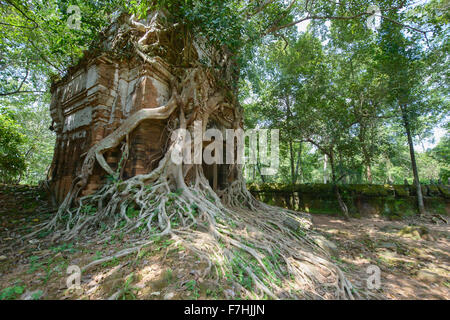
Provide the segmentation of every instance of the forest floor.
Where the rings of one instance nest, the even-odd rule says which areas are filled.
[[[314,228],[322,233],[336,244],[338,253],[334,259],[353,283],[361,287],[365,286],[369,277],[373,272],[368,272],[367,268],[372,264],[380,268],[380,292],[388,299],[450,299],[450,227],[447,223],[439,225],[434,223],[425,222],[418,219],[411,219],[403,221],[391,221],[381,217],[370,216],[346,221],[335,216],[323,215],[313,215]]]
[[[44,192],[36,187],[0,185],[0,299],[205,299],[240,299],[239,291],[225,280],[221,283],[200,276],[199,271],[204,269],[203,263],[192,253],[168,238],[162,238],[135,254],[100,264],[82,273],[78,290],[67,290],[67,267],[76,265],[82,268],[91,262],[124,249],[127,237],[112,239],[106,243],[99,243],[95,239],[66,243],[53,243],[45,232],[32,239],[25,240],[24,236],[36,225],[50,218],[55,211],[49,203]],[[450,299],[450,226],[446,224],[433,224],[418,220],[398,221],[389,221],[379,217],[366,217],[345,221],[335,216],[313,215],[314,228],[336,244],[330,253],[333,259],[342,269],[350,280],[359,288],[365,287],[368,278],[367,267],[371,265],[379,266],[381,273],[380,289],[376,291],[388,299]]]

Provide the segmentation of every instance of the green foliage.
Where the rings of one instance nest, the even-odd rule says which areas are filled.
[[[20,153],[20,149],[25,142],[25,137],[22,133],[20,128],[10,115],[0,112],[0,182],[7,183],[12,182],[18,178],[18,176],[24,172],[26,168],[25,155]]]
[[[190,210],[192,214],[195,218],[196,215],[197,217],[199,213],[198,210],[198,205],[194,203],[193,202],[190,206]]]
[[[16,285],[11,287],[6,288],[1,291],[0,292],[0,300],[13,300],[18,298],[24,292],[25,288],[25,287],[20,285]]]
[[[104,254],[100,251],[96,251],[95,254],[94,258],[93,259],[94,261],[97,260],[101,259],[103,255]]]
[[[444,137],[443,137],[437,146],[428,152],[429,157],[433,159],[438,162],[435,166],[430,166],[430,168],[439,169],[439,177],[442,181],[442,182],[446,183],[450,177],[450,137],[448,134]]]
[[[34,292],[31,297],[32,297],[33,300],[39,300],[42,296],[43,295],[43,291],[41,290],[37,290],[39,291]]]
[[[138,297],[136,295],[139,290],[140,289],[131,286],[133,281],[135,280],[135,276],[133,272],[126,278],[122,288],[121,293],[118,299],[121,300],[134,300]]]
[[[199,289],[197,286],[197,282],[194,280],[189,280],[185,285],[188,291],[191,291],[192,297],[195,301],[196,300],[200,297],[199,291]]]
[[[172,269],[168,268],[170,269],[168,269],[164,272],[164,276],[163,277],[165,281],[169,284],[174,280],[174,277]]]
[[[25,138],[15,139],[7,145],[2,141],[5,137],[3,130],[11,131],[10,135],[16,135],[17,129],[9,125],[9,121],[5,121],[3,112],[0,121],[0,149],[9,148],[6,158],[7,166],[3,163],[6,150],[0,150],[0,179],[25,183],[36,184],[41,180],[46,179],[47,171],[53,155],[54,135],[49,129],[51,122],[48,107],[50,96],[47,92],[51,81],[60,78],[68,66],[73,65],[90,45],[100,34],[100,30],[110,22],[110,15],[121,6],[121,1],[77,1],[54,0],[50,1],[34,0],[25,2],[14,0],[10,0],[0,6],[0,31],[2,35],[0,42],[0,109],[5,109],[14,114],[15,121]],[[77,5],[81,12],[80,30],[71,28],[68,23],[73,13],[68,10],[71,5]]]
[[[48,95],[45,95],[31,105],[17,102],[14,107],[16,111],[18,121],[26,138],[25,144],[21,147],[21,154],[25,154],[27,168],[20,181],[22,183],[37,185],[40,181],[47,179],[47,172],[52,160],[55,143],[55,134],[49,128],[51,121],[47,102],[49,99]]]
[[[97,211],[97,208],[94,207],[90,205],[85,205],[81,208],[81,212],[85,214],[91,215],[95,215]]]
[[[134,218],[138,216],[140,212],[140,211],[135,209],[135,208],[131,206],[127,208],[126,213],[127,217],[132,218]]]
[[[442,8],[442,3],[437,1],[424,11],[418,7],[410,8],[407,15],[396,15],[395,10],[388,11],[390,20],[384,19],[380,31],[374,33],[357,19],[343,20],[338,19],[327,26],[312,23],[305,33],[288,32],[283,40],[269,42],[259,47],[255,57],[243,73],[245,77],[240,84],[241,92],[240,99],[246,111],[246,126],[251,127],[280,128],[280,169],[277,176],[265,177],[260,174],[260,164],[247,166],[246,177],[252,182],[322,182],[327,177],[336,183],[403,183],[405,178],[412,182],[412,172],[399,103],[407,104],[407,114],[417,144],[433,135],[432,131],[448,113],[448,82],[440,75],[448,70],[448,60],[444,52],[447,45],[442,37],[448,30],[441,25],[445,19],[432,22],[425,15],[435,16]],[[431,155],[422,152],[417,157],[421,180],[426,182],[439,176],[444,177],[448,161],[433,160]],[[423,35],[406,31],[402,26],[391,21],[405,21],[405,16],[410,17],[419,10],[422,16],[414,20],[428,26],[434,33],[432,47],[426,48]],[[441,11],[440,18],[447,16]]]
[[[412,1],[376,1],[356,0],[343,4],[332,1],[302,1],[184,0],[86,0],[33,0],[25,2],[10,0],[0,6],[0,31],[3,36],[0,40],[0,108],[9,112],[2,112],[0,124],[0,181],[36,184],[45,178],[51,161],[55,137],[47,128],[52,124],[48,112],[50,82],[61,78],[68,66],[76,64],[85,51],[96,52],[101,30],[123,11],[143,17],[151,10],[163,10],[172,23],[177,23],[219,49],[235,62],[234,75],[237,83],[240,75],[240,99],[246,110],[246,125],[281,129],[281,167],[277,177],[261,176],[261,164],[248,168],[247,177],[256,181],[319,182],[327,175],[339,182],[360,182],[368,180],[370,169],[373,182],[400,181],[411,176],[397,102],[408,103],[407,112],[415,137],[421,140],[431,136],[431,132],[448,112],[448,56],[449,48],[448,25],[449,17],[444,0],[430,0],[418,5]],[[450,170],[441,150],[418,157],[420,176],[446,179]],[[378,33],[367,28],[367,7],[379,5],[385,17]],[[74,15],[68,10],[71,5],[79,6],[81,16],[80,29],[73,29],[68,22]],[[296,22],[307,16],[314,17],[306,32],[298,32]],[[410,25],[417,29],[429,30],[426,40],[423,34],[400,24]],[[324,154],[333,162],[323,171]],[[120,183],[118,175],[107,178],[112,183]]]
[[[41,239],[42,238],[44,238],[53,232],[50,230],[43,230],[41,231],[37,234],[37,237]]]
[[[38,184],[38,182],[47,178],[47,171],[50,165],[52,159],[55,140],[54,133],[48,129],[51,123],[48,107],[49,95],[44,95],[38,98],[34,96],[23,97],[19,99],[16,97],[12,98],[0,97],[0,112],[2,116],[0,127],[4,128],[9,122],[13,121],[14,127],[8,127],[4,130],[10,131],[9,135],[20,135],[20,143],[16,143],[15,152],[17,152],[17,160],[11,161],[11,165],[22,167],[19,174],[14,173],[9,176],[9,180],[19,183]],[[4,121],[5,114],[9,121]],[[7,145],[2,143],[6,147]]]
[[[112,260],[104,262],[103,264],[102,262],[102,267],[106,268],[110,267],[114,267],[118,265],[119,265],[120,261],[118,258],[114,257]]]
[[[51,250],[56,253],[63,252],[73,253],[77,251],[77,249],[75,249],[73,244],[71,243],[65,243],[58,246],[52,247]]]
[[[27,272],[28,273],[30,274],[33,273],[37,270],[44,266],[44,262],[43,261],[39,261],[41,258],[37,256],[32,256],[29,258],[30,262],[30,266]]]

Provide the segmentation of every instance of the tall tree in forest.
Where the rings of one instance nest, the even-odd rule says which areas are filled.
[[[281,135],[280,139],[287,152],[289,166],[290,184],[296,184],[300,177],[303,146],[302,137],[303,133],[302,126],[298,119],[302,117],[297,106],[314,104],[316,97],[321,97],[325,79],[324,72],[322,47],[319,40],[310,34],[298,35],[298,39],[292,39],[289,46],[282,40],[271,43],[260,48],[257,61],[253,61],[253,66],[247,70],[247,79],[252,83],[253,93],[258,99],[249,104],[243,106],[250,111],[247,117],[253,117],[257,114],[260,120],[260,124],[268,128],[276,128],[280,130]],[[296,36],[295,32],[291,37]]]
[[[326,47],[327,55],[332,57],[333,81],[336,85],[338,95],[344,99],[352,115],[353,123],[349,129],[351,134],[357,137],[355,145],[358,149],[367,183],[373,183],[372,166],[375,160],[380,154],[382,148],[385,143],[383,123],[390,119],[384,108],[383,101],[384,92],[380,86],[382,80],[376,71],[374,58],[376,53],[375,32],[351,21],[338,23],[330,32],[330,40]]]
[[[417,197],[418,210],[421,215],[425,214],[425,210],[417,165],[413,139],[420,115],[426,113],[426,107],[422,105],[419,96],[420,92],[420,88],[423,84],[422,80],[424,76],[423,59],[421,55],[420,49],[415,46],[405,37],[400,28],[388,23],[382,24],[380,45],[381,51],[379,55],[379,65],[382,71],[387,77],[386,85],[387,103],[399,111],[400,119],[403,126],[407,139],[410,153],[411,165],[413,174]]]

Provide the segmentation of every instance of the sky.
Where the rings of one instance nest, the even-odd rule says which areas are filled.
[[[437,128],[433,129],[433,138],[425,140],[422,145],[422,143],[415,144],[415,149],[420,152],[423,152],[429,149],[433,148],[438,144],[442,137],[444,137],[446,133],[446,129],[437,127],[439,128]]]

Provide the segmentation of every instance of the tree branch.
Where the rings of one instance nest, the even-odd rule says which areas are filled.
[[[29,39],[29,42],[32,46],[34,48],[38,51],[40,56],[42,59],[43,60],[51,66],[55,68],[57,70],[62,73],[63,71],[47,59],[40,49],[37,47],[31,39]]]
[[[329,152],[323,147],[310,138],[307,138],[303,141],[308,142],[314,145],[315,146],[326,155],[330,157],[331,153]]]
[[[28,26],[16,25],[11,24],[2,22],[0,22],[0,25],[3,25],[17,28],[21,28],[33,30],[34,28]]]
[[[275,0],[267,0],[258,7],[256,9],[254,12],[248,14],[247,17],[250,17],[256,15],[265,9],[267,6],[268,5],[274,1]]]
[[[16,89],[16,91],[5,93],[0,93],[0,95],[1,97],[6,96],[17,94],[35,93],[46,93],[46,91],[38,90],[29,90],[17,91]]]
[[[427,31],[421,30],[416,28],[399,22],[395,20],[385,16],[381,15],[375,15],[377,16],[387,20],[393,23],[401,26],[406,28],[423,34],[427,42],[427,45],[429,42],[427,37],[427,33],[432,32],[433,31]]]
[[[305,21],[310,20],[351,20],[373,15],[373,13],[364,12],[351,16],[308,16],[284,25],[276,26],[276,23],[270,28],[266,31],[264,35],[273,34],[281,30],[298,24]],[[383,15],[375,15],[384,19],[408,29],[418,32],[423,34],[428,44],[427,33],[432,31],[425,31],[402,23],[390,18]]]
[[[288,28],[295,25],[308,20],[349,20],[359,18],[365,16],[371,15],[372,14],[368,13],[365,12],[360,14],[352,16],[308,16],[306,17],[292,22],[281,26],[273,26],[266,31],[265,35],[271,34],[276,32],[282,29]]]
[[[21,82],[18,88],[15,90],[11,92],[4,93],[0,93],[0,96],[4,96],[13,95],[19,93],[24,84],[27,79],[29,74],[29,70],[27,66],[26,73],[26,75],[25,76]]]
[[[291,11],[293,6],[296,2],[296,0],[293,0],[286,9],[286,10],[281,16],[274,24],[275,25],[276,25],[282,21]]]
[[[25,18],[35,24],[36,27],[39,27],[39,24],[33,19],[28,16],[18,5],[13,2],[9,0],[6,0],[6,2],[12,6]]]

